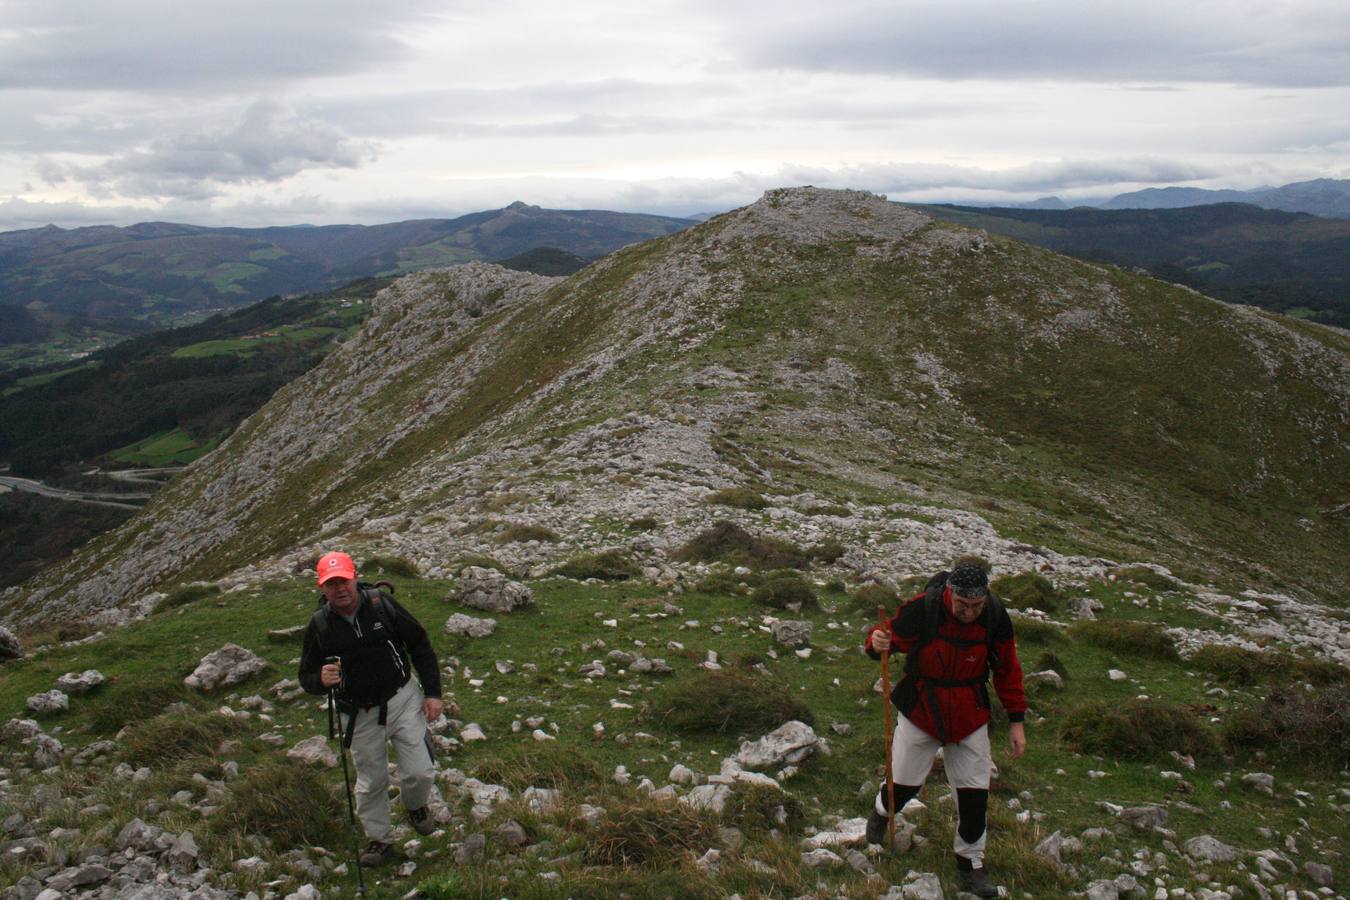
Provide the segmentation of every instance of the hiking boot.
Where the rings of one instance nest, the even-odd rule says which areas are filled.
[[[436,827],[430,814],[429,807],[425,805],[417,809],[409,810],[408,815],[409,821],[414,830],[419,834],[425,836],[432,834]]]
[[[359,864],[364,867],[375,867],[383,864],[392,858],[394,851],[392,844],[371,840],[359,857]]]
[[[873,810],[869,816],[866,825],[866,839],[868,844],[885,845],[890,822],[889,817],[881,815]]]
[[[959,879],[963,890],[982,898],[991,898],[999,896],[998,889],[993,883],[983,868],[976,868],[969,870],[958,870]]]

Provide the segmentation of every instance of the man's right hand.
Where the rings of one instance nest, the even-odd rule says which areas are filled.
[[[320,671],[320,680],[322,685],[326,688],[331,688],[337,686],[341,680],[341,671],[340,664],[330,663],[323,666]]]
[[[889,631],[878,629],[872,632],[870,643],[872,649],[878,653],[884,653],[891,647],[891,636]]]

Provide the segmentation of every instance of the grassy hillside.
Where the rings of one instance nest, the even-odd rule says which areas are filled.
[[[858,652],[860,630],[875,617],[873,597],[847,594],[838,570],[818,567],[808,579],[820,605],[793,615],[745,597],[761,574],[721,580],[730,587],[674,591],[648,582],[586,583],[556,578],[533,579],[536,607],[498,619],[498,632],[487,640],[443,635],[450,581],[397,576],[398,597],[427,625],[445,671],[455,749],[439,752],[439,785],[452,815],[433,836],[420,840],[399,820],[396,862],[366,876],[370,895],[565,897],[879,896],[914,872],[936,874],[951,897],[957,888],[949,854],[955,812],[939,772],[923,790],[914,848],[809,868],[801,842],[867,813],[884,761],[881,698],[873,689],[879,667]],[[1077,897],[1091,882],[1129,876],[1150,892],[1160,885],[1180,896],[1254,896],[1253,879],[1275,893],[1319,888],[1304,864],[1328,865],[1340,891],[1346,863],[1345,798],[1338,770],[1350,763],[1346,670],[1277,650],[1209,652],[1181,660],[1165,628],[1202,626],[1233,636],[1266,617],[1291,614],[1274,601],[1255,615],[1189,593],[1146,586],[1123,569],[1108,579],[1055,583],[1054,623],[1018,617],[1019,651],[1027,672],[1054,668],[1064,687],[1032,686],[1026,757],[1008,758],[1005,726],[995,725],[988,859],[994,877],[1018,897]],[[49,690],[62,672],[98,669],[110,680],[91,694],[71,696],[69,710],[32,717],[66,746],[66,759],[42,772],[30,765],[33,747],[16,737],[0,743],[0,760],[9,772],[0,817],[41,835],[47,858],[90,852],[96,861],[133,816],[175,835],[191,830],[212,885],[242,891],[316,884],[325,896],[353,896],[355,874],[333,868],[351,857],[341,770],[308,767],[285,758],[285,750],[326,730],[319,698],[282,699],[299,645],[269,641],[267,631],[306,622],[315,597],[307,573],[235,593],[181,592],[148,618],[85,645],[54,646],[2,667],[0,717],[26,716],[25,697]],[[793,768],[769,767],[778,786],[735,786],[721,814],[650,796],[682,764],[704,782],[740,749],[789,717],[807,718],[830,746]],[[181,685],[200,657],[234,641],[265,657],[270,667],[248,681],[204,696]],[[782,614],[812,622],[810,646],[798,651],[776,644],[763,624]],[[470,817],[465,774],[510,791],[482,822]],[[9,885],[53,869],[34,853],[7,853],[0,862],[0,880]],[[1231,862],[1194,863],[1181,848],[1203,834],[1236,848]],[[1065,597],[1090,597],[1103,605],[1097,621],[1065,627]],[[674,671],[666,676],[636,674],[617,652],[664,658]],[[1119,809],[1156,806],[1165,823],[1159,829],[1130,827]],[[560,790],[557,808],[539,812],[523,798],[528,787]],[[1338,710],[1311,735],[1297,719],[1319,703]],[[1071,839],[1054,864],[1034,849],[1054,833]],[[512,820],[524,826],[526,845],[512,848],[496,830]],[[454,854],[475,834],[486,836],[486,851],[460,862]],[[1253,771],[1274,776],[1269,796],[1242,779]],[[72,762],[81,749],[120,735],[91,761]],[[458,741],[467,723],[480,724],[486,741]],[[589,680],[578,669],[603,659],[607,674]],[[234,872],[235,860],[257,856],[263,868]],[[1292,685],[1300,706],[1272,702]],[[695,863],[712,848],[721,853],[713,869]],[[600,810],[588,826],[581,804]]]
[[[1350,221],[1265,209],[1236,202],[1174,209],[1099,210],[1095,209],[1046,210],[928,206],[917,207],[941,219],[993,232],[1084,259],[1130,268],[1139,267],[1160,278],[1192,287],[1211,296],[1342,327],[1350,327]]]

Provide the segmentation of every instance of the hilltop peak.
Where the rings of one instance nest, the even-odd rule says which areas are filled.
[[[811,186],[797,186],[766,191],[758,201],[746,207],[728,213],[714,221],[725,221],[730,230],[727,236],[775,233],[798,242],[812,243],[847,235],[870,238],[900,239],[932,222],[931,218],[924,214],[889,201],[884,196],[864,191],[828,189]]]

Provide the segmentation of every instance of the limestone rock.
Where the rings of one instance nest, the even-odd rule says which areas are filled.
[[[23,658],[24,655],[21,644],[16,635],[6,627],[0,625],[0,663],[6,660]]]
[[[123,827],[116,838],[116,846],[118,850],[128,850],[147,851],[155,849],[157,840],[163,832],[159,827],[147,824],[139,818],[134,818]]]
[[[1057,672],[1051,669],[1032,673],[1025,675],[1024,680],[1024,684],[1028,685],[1037,684],[1044,684],[1049,687],[1056,690],[1062,690],[1064,686],[1064,682],[1062,676]]]
[[[802,722],[794,720],[787,723],[755,742],[743,742],[735,759],[744,768],[759,769],[787,764],[796,765],[824,746],[824,742],[817,736],[811,727]]]
[[[866,818],[854,818],[841,821],[831,831],[823,831],[803,839],[801,844],[806,850],[833,847],[866,846]]]
[[[1184,843],[1183,848],[1186,854],[1197,860],[1207,862],[1230,862],[1238,859],[1241,855],[1238,850],[1222,842],[1210,835],[1203,835],[1190,839]]]
[[[1241,780],[1243,784],[1269,796],[1273,796],[1274,790],[1275,779],[1273,775],[1265,773],[1249,773],[1244,775]]]
[[[944,896],[938,876],[933,873],[917,873],[912,871],[907,874],[905,882],[902,887],[902,894],[903,900],[944,900]]]
[[[94,669],[88,669],[81,673],[72,672],[64,674],[58,679],[57,684],[59,689],[69,694],[84,694],[103,684],[106,680],[105,676],[100,672]]]
[[[236,644],[227,644],[220,649],[204,657],[193,673],[184,679],[184,684],[189,687],[204,691],[210,691],[220,686],[236,684],[268,667],[267,661],[248,650]]]
[[[338,760],[335,752],[325,738],[321,736],[313,736],[298,743],[289,749],[286,754],[289,758],[298,759],[312,765],[321,765],[328,768],[332,768],[338,766]]]
[[[460,635],[474,637],[486,637],[491,635],[496,631],[497,623],[495,619],[487,618],[476,618],[460,613],[455,613],[446,621],[443,631],[446,634]]]
[[[834,852],[823,848],[809,851],[802,854],[801,859],[802,863],[809,868],[819,868],[825,866],[843,865],[844,860]]]
[[[27,698],[26,704],[28,709],[33,712],[39,713],[59,711],[68,709],[69,705],[68,695],[59,690],[51,690],[40,694],[32,695]]]
[[[774,640],[785,646],[795,647],[804,645],[810,641],[813,629],[813,623],[805,620],[779,620],[772,623],[770,627]]]
[[[461,573],[455,589],[450,598],[472,608],[499,613],[509,613],[517,609],[533,604],[533,592],[523,584],[511,581],[505,574],[494,569],[472,566],[468,566]]]
[[[1121,819],[1139,829],[1149,829],[1155,827],[1164,827],[1168,820],[1168,811],[1162,807],[1154,806],[1142,806],[1122,809],[1119,814]]]
[[[662,658],[639,657],[633,661],[629,668],[631,672],[643,674],[669,674],[673,672],[672,667]]]
[[[707,784],[695,787],[686,795],[681,798],[682,802],[696,809],[705,809],[717,814],[722,814],[731,795],[731,788],[724,784]]]

